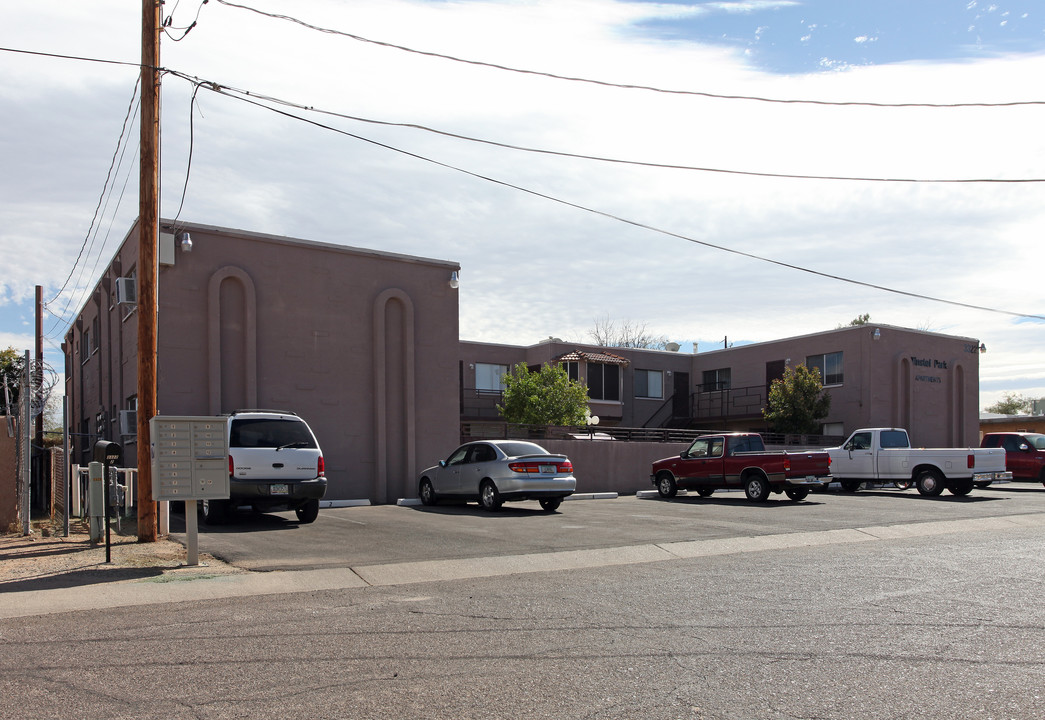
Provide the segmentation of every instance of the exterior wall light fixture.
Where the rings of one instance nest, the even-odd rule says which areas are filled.
[[[187,232],[183,232],[178,235],[179,243],[182,251],[187,253],[192,251],[193,243],[190,234]]]
[[[980,353],[982,354],[986,353],[987,350],[985,344],[981,343],[978,348]]]
[[[449,282],[449,286],[454,289],[459,288],[460,284],[460,280],[458,271],[453,271],[450,278]]]
[[[872,333],[872,336],[873,340],[879,340],[881,336],[881,333],[879,328],[875,328]]]

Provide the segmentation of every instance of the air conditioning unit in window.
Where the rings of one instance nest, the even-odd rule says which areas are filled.
[[[137,305],[137,285],[136,278],[132,277],[121,277],[116,279],[116,302],[120,305]]]
[[[137,436],[137,414],[136,410],[121,410],[119,413],[119,423],[121,436]]]

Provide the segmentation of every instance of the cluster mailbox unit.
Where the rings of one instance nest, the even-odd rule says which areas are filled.
[[[157,416],[150,419],[152,485],[153,499],[157,501],[186,501],[185,512],[188,564],[198,565],[198,531],[195,507],[197,500],[226,499],[231,495],[228,464],[227,418],[211,416]]]

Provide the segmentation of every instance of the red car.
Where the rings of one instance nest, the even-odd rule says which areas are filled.
[[[1045,434],[1033,433],[1000,432],[985,434],[981,442],[981,447],[1004,448],[1006,452],[1006,469],[1013,473],[1013,480],[1032,481],[1041,481],[1045,486]]]

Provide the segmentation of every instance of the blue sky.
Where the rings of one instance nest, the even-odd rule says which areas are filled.
[[[1040,51],[1045,40],[1045,9],[1040,2],[1020,1],[879,0],[875,2],[849,2],[845,0],[758,0],[731,2],[696,2],[648,0],[652,3],[674,5],[696,13],[691,16],[644,21],[639,28],[655,37],[721,45],[743,49],[753,65],[769,72],[784,74],[838,70],[857,65],[875,65],[926,60],[964,60],[1001,54]]]
[[[467,340],[527,344],[552,336],[584,342],[597,317],[646,325],[648,332],[705,349],[830,330],[868,312],[873,322],[930,330],[981,340],[981,406],[1008,390],[1045,397],[1045,324],[1018,315],[1045,315],[1039,261],[1029,261],[1045,229],[1045,183],[913,183],[804,179],[785,176],[993,180],[1045,178],[1045,106],[919,108],[778,104],[587,84],[451,61],[325,33],[212,1],[167,2],[174,29],[199,21],[183,40],[177,30],[163,40],[162,63],[184,75],[164,78],[162,216],[181,215],[191,221],[461,262],[461,336]],[[300,0],[290,9],[274,0],[244,0],[244,4],[384,43],[508,67],[619,84],[737,96],[841,102],[954,104],[1045,101],[1045,9],[1040,2],[760,0],[709,2],[574,0]],[[34,284],[44,285],[48,362],[61,368],[57,344],[136,215],[136,117],[118,146],[136,78],[135,68],[0,52],[0,158],[0,246],[7,264],[0,278],[0,347],[32,348]],[[139,58],[140,9],[122,0],[98,0],[89,6],[25,2],[5,10],[0,47],[126,61]],[[204,88],[193,98],[189,76],[331,112],[401,125],[379,125],[324,115],[315,119],[444,165],[438,165],[297,122]],[[535,154],[427,133],[408,124],[509,145],[705,170],[668,169]],[[710,169],[776,174],[782,178],[706,172]],[[478,174],[533,191],[526,193],[476,178]]]

